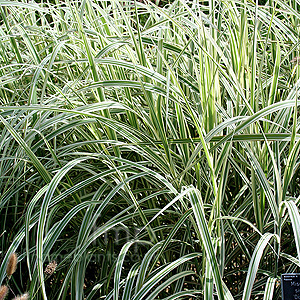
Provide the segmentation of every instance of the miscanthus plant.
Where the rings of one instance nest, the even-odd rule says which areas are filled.
[[[81,1],[0,1],[0,150],[0,235],[2,263],[0,269],[0,286],[5,279],[7,262],[11,253],[18,252],[19,268],[10,281],[11,290],[28,291],[31,299],[121,299],[125,300],[158,299],[243,299],[280,299],[280,275],[285,272],[297,272],[300,266],[299,165],[299,59],[300,8],[297,0],[238,1],[224,0],[220,1],[176,0],[169,3],[158,1],[85,0]]]

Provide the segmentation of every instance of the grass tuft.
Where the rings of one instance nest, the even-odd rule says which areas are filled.
[[[10,288],[18,294],[39,300],[54,299],[120,299],[124,300],[179,299],[281,299],[279,276],[285,272],[299,272],[300,237],[299,232],[299,152],[300,148],[299,95],[300,74],[299,55],[299,4],[295,1],[176,0],[172,1],[144,1],[50,0],[31,2],[21,0],[0,2],[0,240],[3,257],[0,267],[0,282],[4,290],[9,278]]]

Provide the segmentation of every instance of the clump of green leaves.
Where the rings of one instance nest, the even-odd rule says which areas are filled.
[[[251,298],[280,299],[279,279],[282,272],[297,272],[300,258],[299,213],[299,135],[298,98],[299,76],[299,8],[296,1],[269,0],[265,2],[210,0],[205,2],[176,0],[169,3],[149,1],[67,1],[21,2],[1,3],[0,79],[0,137],[0,235],[3,252],[12,253],[18,249],[23,274],[13,284],[39,299],[154,299],[172,299],[192,297],[247,300]],[[43,272],[48,261],[59,261],[59,269],[48,278]],[[4,281],[6,268],[0,265],[0,281]]]

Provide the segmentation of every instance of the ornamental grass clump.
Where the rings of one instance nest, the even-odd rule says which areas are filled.
[[[52,0],[34,1],[0,1],[0,233],[1,250],[8,253],[0,269],[0,286],[10,275],[21,292],[27,290],[32,298],[41,299],[74,299],[104,299],[143,300],[198,297],[205,300],[218,299],[281,299],[281,290],[276,284],[283,272],[298,272],[300,252],[300,169],[300,61],[299,57],[300,15],[299,0],[172,0],[168,5],[160,6],[161,1],[107,0]],[[21,249],[22,271],[12,274],[6,270],[9,254],[17,248]],[[54,263],[45,268],[51,257],[59,258],[59,269]]]

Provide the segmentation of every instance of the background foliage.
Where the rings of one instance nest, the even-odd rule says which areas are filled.
[[[0,282],[4,281],[7,259],[12,252],[18,252],[20,263],[10,282],[11,288],[17,293],[29,291],[31,299],[189,299],[280,299],[279,279],[282,272],[296,272],[300,264],[299,169],[299,50],[299,3],[295,0],[242,1],[222,0],[196,1],[175,0],[171,3],[156,1],[68,1],[14,2],[1,0],[0,47],[0,126],[1,130],[0,143],[0,236],[2,263],[0,269]],[[54,259],[59,264],[51,277],[44,274],[44,267]]]

